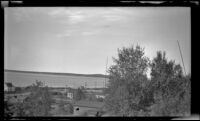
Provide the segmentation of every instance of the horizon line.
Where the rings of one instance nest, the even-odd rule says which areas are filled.
[[[97,74],[99,73],[93,74],[86,74],[76,73],[72,73],[58,72],[51,72],[37,71],[28,71],[20,70],[8,69],[4,69],[4,72],[13,72],[24,73],[28,73],[43,74],[58,75],[63,75],[67,76],[65,75],[74,76],[79,76],[94,77],[101,77],[108,78],[108,75],[102,74]]]

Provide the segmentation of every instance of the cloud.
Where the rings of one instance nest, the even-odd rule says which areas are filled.
[[[91,30],[91,29],[86,31],[82,31],[73,29],[69,30],[66,30],[66,31],[62,33],[56,34],[56,37],[60,38],[74,36],[90,36],[95,35],[101,33],[101,30]]]
[[[49,12],[49,15],[55,18],[59,18],[61,20],[58,20],[62,23],[65,23],[74,24],[84,21],[87,16],[84,15],[84,13],[83,15],[81,11],[74,10],[63,8],[58,8],[56,9],[55,9]]]
[[[49,11],[49,15],[55,18],[59,18],[60,20],[60,22],[64,23],[75,24],[83,22],[98,23],[105,22],[122,21],[127,20],[129,15],[131,14],[130,10],[124,9],[126,10],[124,10],[120,8],[58,8],[56,9],[51,9],[53,10]]]
[[[5,10],[9,12],[8,13],[12,15],[13,19],[17,22],[21,22],[28,21],[37,20],[39,18],[36,17],[37,19],[32,19],[34,18],[33,16],[38,16],[40,14],[46,14],[48,10],[49,9],[37,7],[27,7],[29,8],[25,7],[17,7],[13,8],[8,8]]]
[[[95,35],[101,32],[99,31],[101,30],[98,30],[94,31],[85,31],[81,33],[81,35],[86,36],[91,35]]]
[[[79,30],[75,29],[67,29],[69,30],[65,30],[64,32],[57,34],[56,33],[56,37],[60,38],[72,36],[76,34],[76,36],[78,32],[77,31]]]

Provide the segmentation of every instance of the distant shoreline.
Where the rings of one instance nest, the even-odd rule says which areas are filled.
[[[56,75],[60,75],[71,76],[77,76],[92,77],[99,77],[108,78],[108,75],[98,74],[84,74],[70,73],[66,73],[52,72],[44,72],[30,71],[26,71],[16,70],[4,69],[4,72],[10,72],[25,73],[40,74]]]

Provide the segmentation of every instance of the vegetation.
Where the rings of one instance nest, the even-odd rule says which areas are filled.
[[[4,117],[7,118],[11,117],[13,115],[13,111],[11,110],[12,106],[12,103],[11,105],[8,101],[4,101]]]
[[[79,101],[87,98],[89,101],[94,101],[105,102],[105,109],[101,109],[98,114],[102,115],[103,113],[108,112],[111,114],[119,116],[183,116],[190,115],[191,93],[191,74],[183,75],[182,69],[180,64],[176,64],[174,60],[167,60],[165,52],[158,51],[156,56],[151,60],[145,56],[144,49],[137,45],[136,47],[132,46],[128,48],[123,47],[122,49],[118,49],[118,58],[113,58],[115,64],[110,67],[108,71],[109,73],[109,82],[108,89],[105,90],[106,98],[104,99],[101,98],[97,99],[93,93],[87,95],[84,91],[84,87],[79,88],[73,91],[75,101]],[[11,103],[9,101],[4,101],[4,117],[21,116],[50,116],[51,105],[53,104],[52,95],[59,96],[63,99],[67,95],[63,96],[61,92],[54,92],[50,93],[48,87],[45,87],[43,83],[37,80],[36,83],[23,89],[20,88],[16,88],[16,92],[20,92],[29,91],[31,92],[29,96],[21,102]],[[58,105],[60,111],[64,113],[64,115],[70,115],[74,113],[73,105],[71,103],[60,100]],[[147,79],[147,71],[149,68],[151,71],[151,79]],[[86,111],[84,116],[88,115]],[[68,88],[71,92],[72,89]],[[12,84],[7,84],[10,86]]]
[[[114,59],[115,65],[111,66],[109,70],[110,77],[109,78],[110,83],[109,87],[107,91],[109,94],[106,99],[106,102],[108,110],[113,111],[116,115],[127,116],[135,116],[140,110],[144,110],[144,109],[140,102],[143,97],[144,93],[144,88],[145,84],[147,81],[146,73],[149,60],[148,58],[144,56],[144,49],[137,45],[135,49],[133,46],[130,48],[123,48],[120,50],[118,50],[118,59]]]
[[[180,65],[175,63],[174,61],[170,61],[168,62],[165,56],[165,52],[164,51],[162,55],[161,51],[157,52],[157,56],[153,59],[151,66],[151,77],[152,77],[150,86],[152,90],[153,98],[154,96],[155,101],[154,105],[152,107],[152,112],[151,110],[152,115],[165,116],[180,116],[189,115],[190,113],[190,85],[190,76],[183,76],[182,69]]]
[[[13,87],[13,84],[9,82],[8,82],[5,84],[9,87]]]
[[[108,94],[105,101],[107,110],[119,116],[179,116],[188,115],[190,112],[190,75],[186,76],[183,76],[181,67],[179,64],[175,64],[175,61],[168,61],[165,56],[166,54],[159,51],[158,50],[157,55],[151,62],[148,58],[144,56],[144,49],[137,45],[135,49],[132,45],[130,48],[123,48],[120,50],[118,50],[118,59],[113,58],[115,65],[112,65],[109,70],[109,87],[106,91]],[[151,70],[151,79],[148,79],[146,73],[148,68],[152,69]]]
[[[79,89],[75,90],[74,99],[77,101],[81,100],[86,98],[86,96],[84,92],[84,89],[82,88],[77,88]]]
[[[53,101],[50,94],[48,90],[48,87],[44,87],[42,82],[38,81],[36,81],[36,84],[33,84],[32,89],[32,93],[25,99],[23,103],[24,103],[24,107],[26,111],[27,109],[27,115],[30,116],[50,116],[49,112],[51,108],[51,104]]]
[[[13,115],[11,116],[50,116],[50,114],[49,112],[51,108],[52,101],[53,101],[50,94],[48,90],[48,87],[44,87],[43,83],[39,81],[36,81],[36,84],[33,84],[31,90],[32,90],[30,95],[23,100],[23,102],[17,102],[13,104],[12,109]],[[6,106],[5,109],[7,108]]]
[[[15,93],[20,93],[25,92],[21,87],[15,87]]]
[[[73,105],[72,104],[68,102],[64,102],[62,99],[59,104],[59,108],[61,111],[62,112],[66,115],[70,115],[73,114],[74,110]]]

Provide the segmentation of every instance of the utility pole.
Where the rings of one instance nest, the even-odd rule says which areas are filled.
[[[178,39],[177,42],[178,44],[181,57],[184,70],[185,74],[186,77],[186,72],[183,59],[180,46],[179,43]]]

